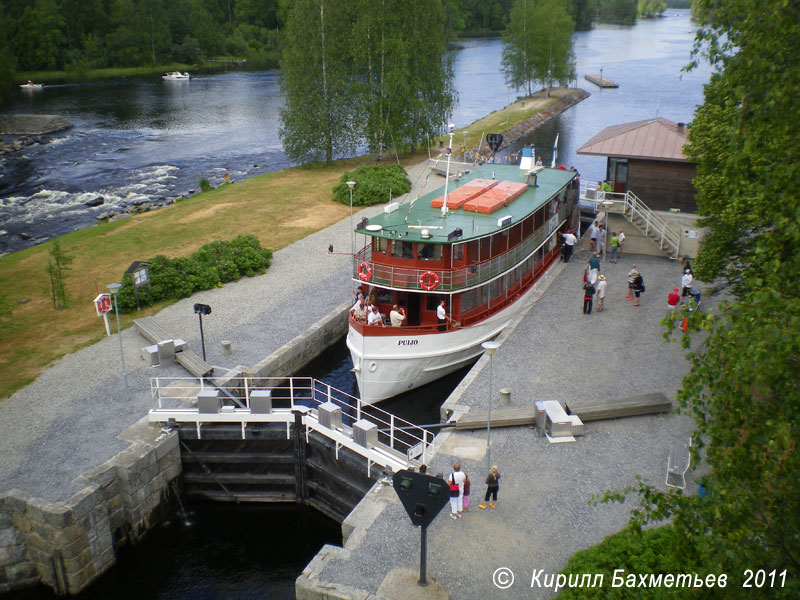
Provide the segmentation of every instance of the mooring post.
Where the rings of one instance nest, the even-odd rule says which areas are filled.
[[[427,526],[422,525],[421,528],[421,539],[420,562],[420,578],[418,582],[418,586],[427,586],[426,575],[426,563],[427,541]]]
[[[306,454],[305,449],[305,442],[303,434],[303,425],[302,421],[303,415],[301,411],[294,411],[294,418],[293,431],[295,455],[295,465],[296,497],[298,502],[302,504],[308,496],[307,489]]]

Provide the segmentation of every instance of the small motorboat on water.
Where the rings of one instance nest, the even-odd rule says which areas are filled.
[[[43,84],[39,84],[35,83],[30,80],[28,80],[28,82],[20,85],[21,90],[22,89],[31,90],[38,90],[43,88]]]
[[[190,76],[188,72],[182,73],[178,71],[174,71],[165,74],[161,77],[165,81],[186,81],[190,80]]]

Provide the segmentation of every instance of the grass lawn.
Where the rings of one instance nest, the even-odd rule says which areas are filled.
[[[360,161],[339,161],[330,167],[296,168],[259,176],[219,188],[158,210],[104,223],[62,236],[59,240],[62,250],[75,257],[65,283],[72,302],[66,309],[55,310],[51,301],[49,277],[46,270],[52,242],[0,257],[0,288],[8,314],[0,317],[0,398],[5,398],[31,381],[54,360],[102,338],[105,329],[94,308],[93,299],[109,283],[120,281],[125,270],[134,260],[145,260],[160,253],[170,257],[186,256],[209,241],[230,239],[239,234],[255,234],[265,248],[278,250],[347,216],[350,207],[332,201],[332,189],[343,172],[356,166]],[[130,325],[132,319],[155,313],[165,305],[161,304],[132,315],[122,315],[123,328]]]
[[[300,167],[258,176],[204,193],[158,210],[104,223],[62,236],[59,240],[62,251],[75,257],[65,281],[71,303],[65,309],[55,310],[52,305],[47,267],[52,242],[0,257],[0,399],[7,397],[30,382],[52,362],[105,336],[102,320],[96,314],[92,299],[110,283],[120,281],[125,270],[134,260],[146,260],[158,254],[174,257],[189,255],[203,244],[216,240],[228,240],[240,234],[254,234],[264,247],[277,251],[346,217],[350,206],[333,202],[332,190],[343,172],[370,161],[370,157],[335,162],[332,166]],[[551,90],[551,99],[545,99],[543,92],[515,102],[509,108],[509,127],[535,114],[561,97],[568,90]],[[506,110],[502,109],[465,128],[468,148],[477,146],[482,133],[506,131]],[[134,318],[153,314],[166,305],[162,303],[131,315],[122,315],[123,328],[129,326]],[[406,167],[416,164],[425,157],[418,155],[400,160]],[[458,131],[453,145],[460,144],[463,134]]]

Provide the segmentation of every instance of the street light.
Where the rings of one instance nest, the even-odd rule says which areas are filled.
[[[124,397],[126,401],[130,400],[127,380],[127,376],[125,368],[123,347],[122,343],[120,319],[119,315],[117,294],[122,286],[118,283],[114,283],[106,285],[114,300],[114,305],[118,329],[118,334],[120,349],[122,370],[124,393]]]
[[[350,195],[350,222],[351,244],[351,254],[355,257],[355,243],[354,239],[353,216],[353,189],[356,184],[356,181],[347,181],[346,184],[348,186]]]
[[[489,392],[488,396],[489,402],[488,408],[487,431],[487,474],[491,469],[490,444],[491,420],[492,396],[493,361],[493,355],[500,346],[500,343],[495,341],[487,341],[482,343],[482,347],[485,353],[489,355],[490,359],[489,382]]]

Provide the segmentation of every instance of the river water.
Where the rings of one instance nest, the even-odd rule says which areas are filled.
[[[94,214],[112,206],[122,209],[136,201],[173,197],[197,189],[198,178],[207,177],[216,186],[228,172],[235,180],[288,166],[276,132],[281,101],[275,72],[234,72],[201,74],[189,83],[166,83],[154,78],[47,87],[42,92],[13,97],[3,111],[64,115],[75,127],[48,144],[29,147],[14,156],[4,156],[0,165],[0,252],[22,248],[36,240],[94,223]],[[193,599],[294,598],[294,579],[323,543],[341,543],[339,526],[312,512],[292,509],[277,516],[271,508],[218,506],[195,511],[190,527],[177,519],[153,533],[144,544],[121,557],[120,563],[82,598]],[[661,116],[674,121],[691,121],[710,72],[707,66],[685,75],[680,70],[688,62],[694,34],[687,11],[668,10],[667,17],[627,27],[603,25],[575,35],[579,85],[593,94],[519,143],[532,144],[549,162],[555,137],[559,133],[559,162],[576,166],[589,181],[604,177],[605,158],[576,156],[575,150],[606,126]],[[497,38],[462,41],[454,52],[455,82],[460,98],[451,120],[460,128],[505,105],[517,94],[506,87],[499,69],[502,46]],[[347,391],[355,386],[344,346],[331,350],[307,372]],[[427,400],[428,393],[381,405],[416,423],[438,421],[438,405]],[[618,89],[602,90],[583,80],[585,73],[601,73],[621,85]],[[443,399],[464,373],[431,392]],[[102,194],[105,205],[87,210],[84,201]],[[53,598],[40,588],[14,598]],[[21,240],[19,232],[27,232],[34,240]]]
[[[97,222],[95,217],[109,211],[122,212],[142,202],[161,204],[199,189],[199,178],[207,178],[213,186],[221,183],[226,172],[235,180],[289,166],[278,137],[279,111],[282,105],[277,71],[200,73],[189,82],[162,82],[159,77],[134,78],[79,84],[45,86],[41,91],[16,90],[2,108],[3,113],[60,114],[75,126],[46,144],[34,145],[0,158],[0,253],[16,250]],[[688,61],[694,33],[686,10],[669,10],[665,18],[641,22],[633,27],[603,25],[574,35],[579,79],[575,82],[593,95],[520,143],[532,143],[549,162],[555,135],[559,132],[559,162],[576,166],[589,181],[604,177],[604,158],[575,156],[575,150],[606,126],[660,116],[676,121],[691,121],[696,106],[702,102],[702,86],[709,78],[708,66],[683,75],[681,69]],[[509,103],[518,93],[508,88],[499,69],[502,46],[499,38],[463,40],[453,52],[458,103],[450,120],[460,128]],[[602,67],[604,76],[620,83],[619,89],[601,90],[583,79],[586,73],[599,73]],[[90,209],[85,203],[103,197],[103,204]]]

